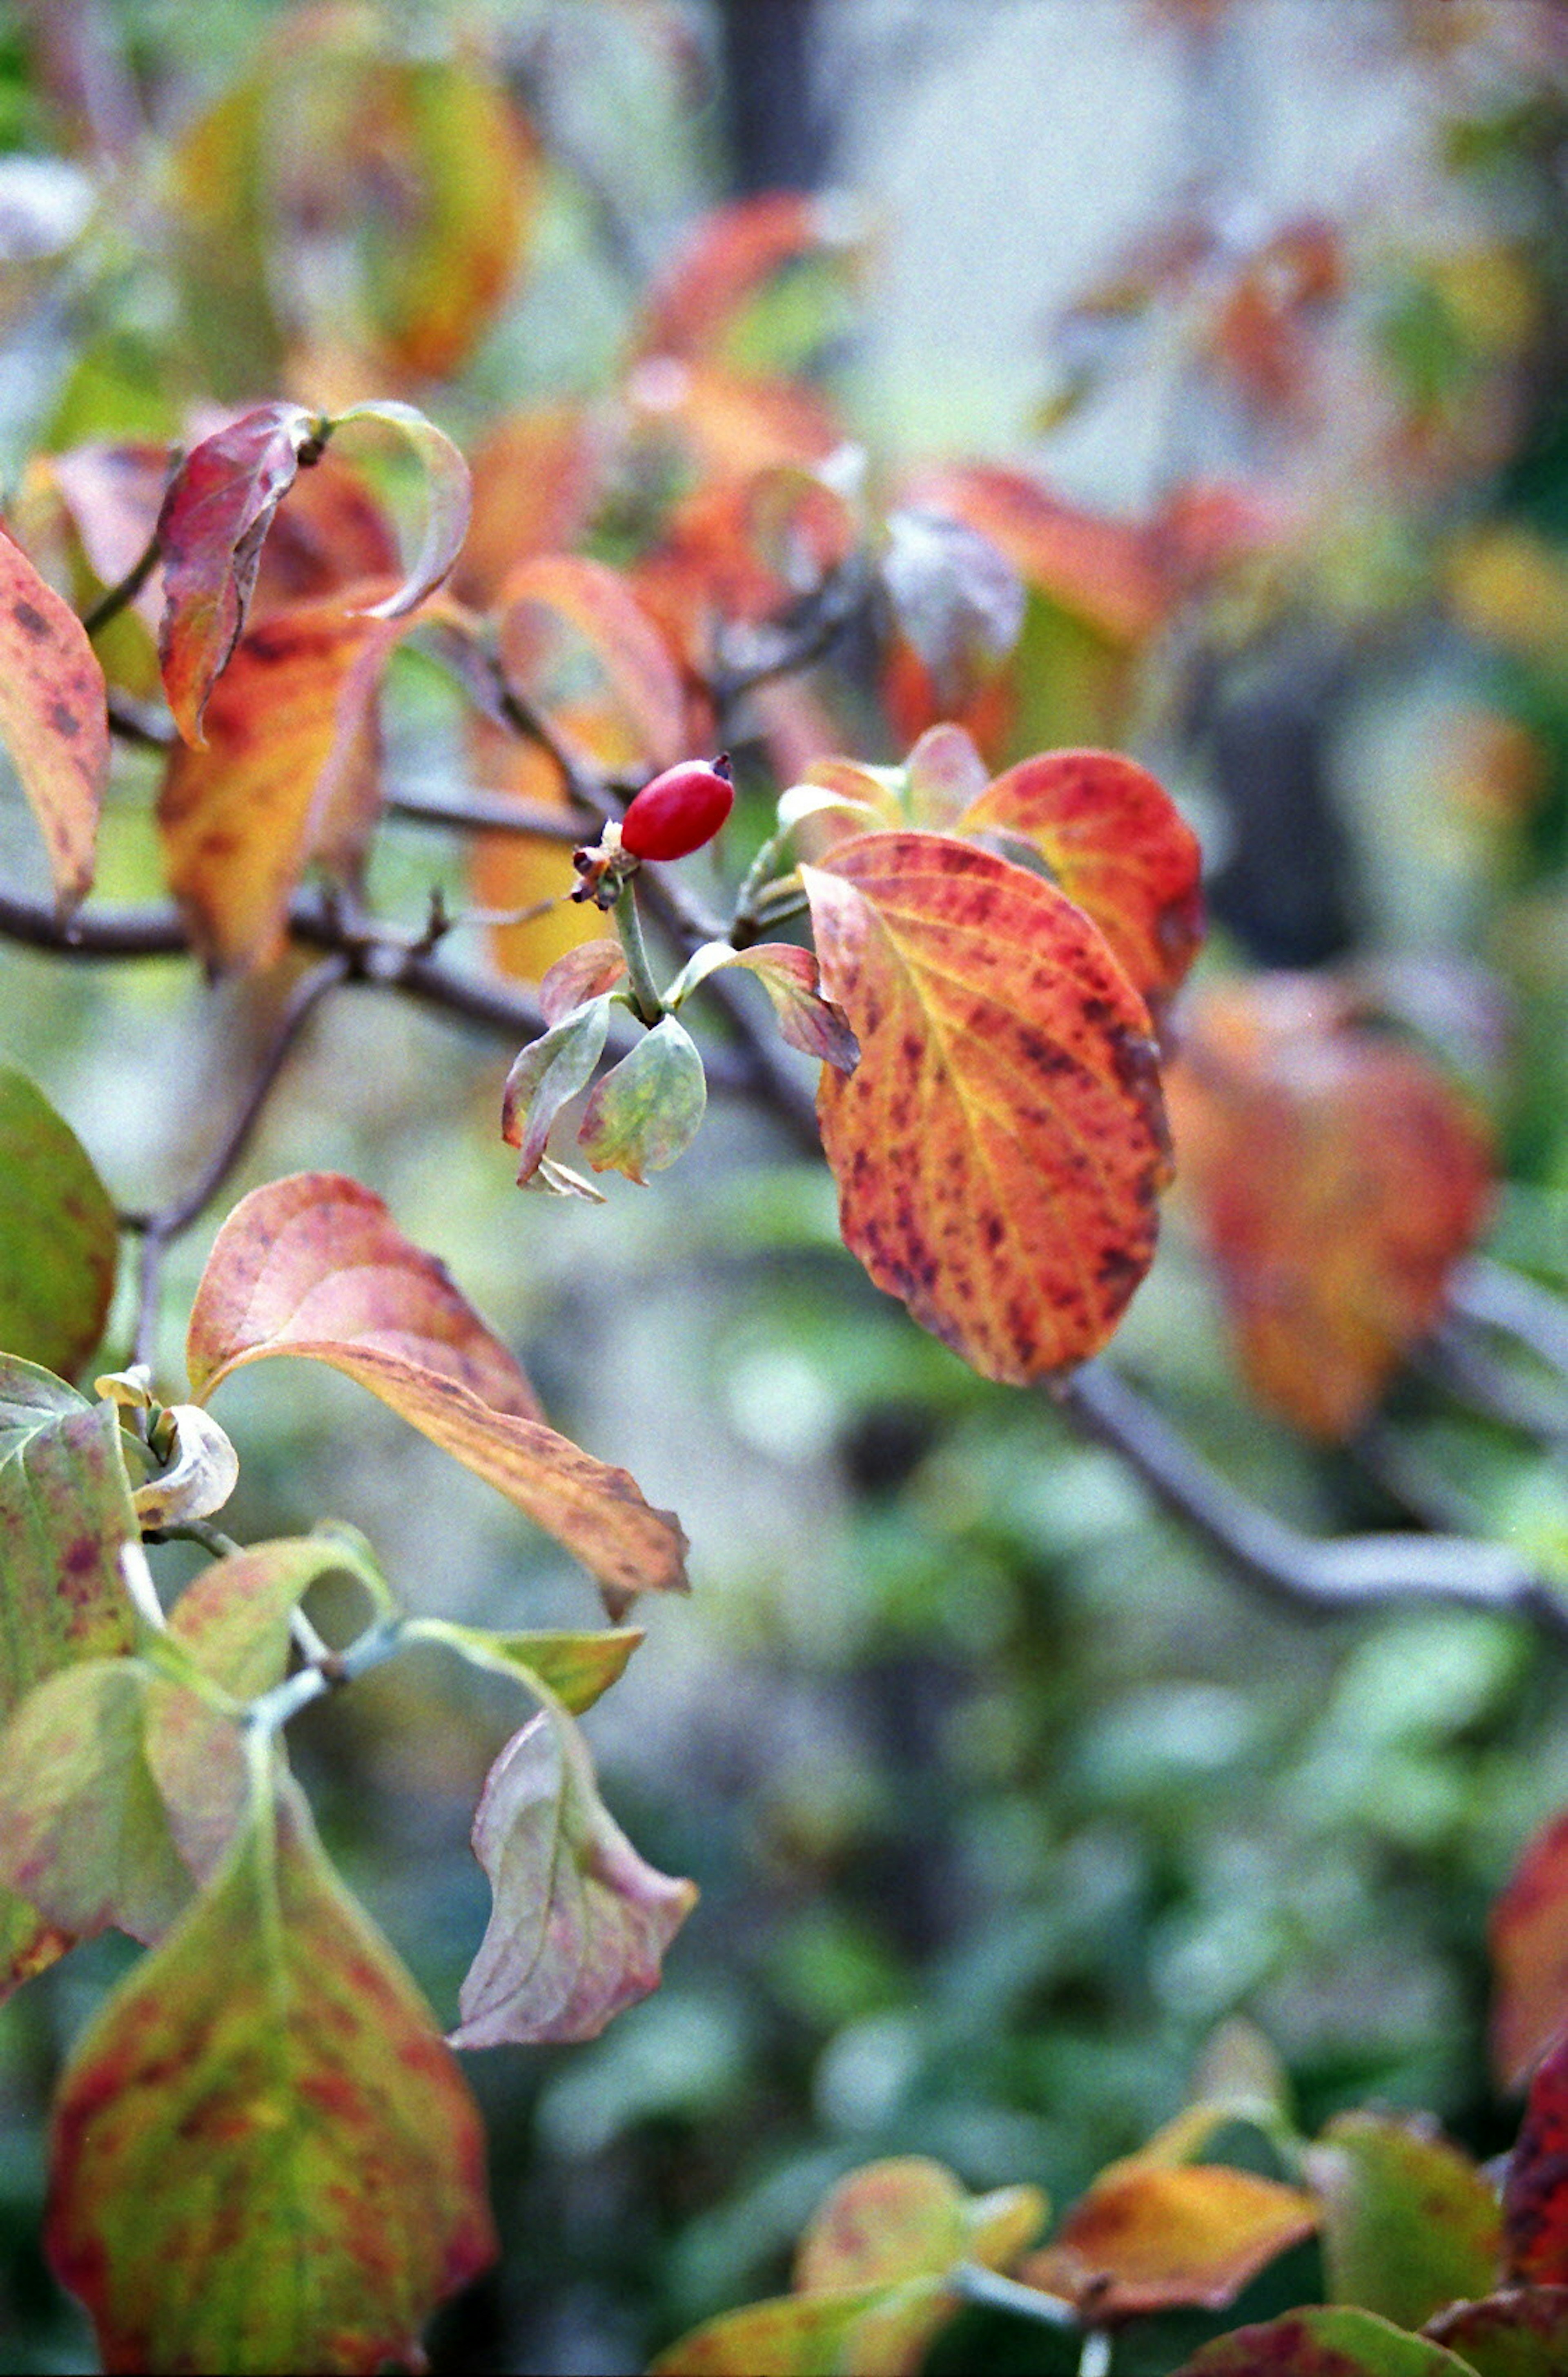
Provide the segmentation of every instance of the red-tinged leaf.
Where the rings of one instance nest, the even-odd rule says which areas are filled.
[[[264,537],[279,505],[295,480],[302,452],[318,447],[325,424],[303,406],[278,401],[257,408],[194,448],[168,485],[156,526],[163,564],[164,605],[159,640],[165,694],[177,726],[188,744],[202,745],[204,711],[214,684],[230,661],[245,626]]]
[[[1216,2166],[1164,2167],[1135,2158],[1105,2170],[1067,2217],[1052,2244],[1028,2258],[1018,2273],[1023,2281],[1072,2302],[1086,2315],[1107,2322],[1174,2308],[1224,2309],[1283,2251],[1312,2233],[1318,2216],[1312,2199],[1300,2191],[1245,2171]]]
[[[618,940],[601,937],[569,951],[546,971],[539,985],[539,1005],[549,1025],[560,1024],[573,1009],[614,989],[627,976],[625,953]]]
[[[850,506],[814,471],[842,441],[842,433],[806,389],[793,384],[780,403],[766,384],[730,381],[663,363],[643,371],[663,401],[648,416],[690,447],[700,484],[666,518],[658,542],[628,572],[637,597],[672,645],[699,675],[708,673],[720,624],[730,629],[770,620],[815,586],[855,548],[859,532]],[[843,740],[840,729],[823,747]]]
[[[612,1169],[642,1185],[648,1172],[666,1169],[686,1151],[701,1125],[706,1105],[706,1077],[701,1057],[685,1029],[674,1017],[665,1016],[635,1045],[630,1053],[601,1078],[590,1096],[577,1137],[595,1173]]]
[[[118,1414],[109,1403],[90,1404],[47,1372],[13,1357],[0,1357],[0,1715],[7,1714],[37,1683],[72,1662],[115,1656],[129,1650],[134,1638],[132,1609],[117,1567],[121,1547],[140,1539],[119,1443]],[[72,1939],[8,1891],[0,1888],[0,1995],[14,1988],[66,1951]]]
[[[1477,1116],[1420,1053],[1352,1023],[1345,994],[1318,977],[1270,976],[1207,994],[1184,1020],[1184,1063],[1170,1081],[1179,1165],[1235,1329],[1248,1381],[1261,1402],[1308,1431],[1330,1439],[1347,1436],[1371,1410],[1404,1355],[1439,1319],[1449,1271],[1483,1228],[1491,1202],[1491,1152]]]
[[[153,1672],[139,1659],[120,1657],[78,1662],[43,1679],[26,1696],[0,1736],[0,1882],[21,1896],[51,1923],[80,1939],[115,1926],[147,1943],[162,1936],[190,1896],[191,1885],[145,1753],[146,1693]]]
[[[1154,540],[1143,527],[1075,507],[1054,496],[1043,484],[1019,472],[985,465],[951,465],[917,473],[908,497],[929,508],[946,511],[992,540],[1030,586],[1119,644],[1140,645],[1164,623],[1171,599]]]
[[[476,608],[486,609],[496,601],[509,572],[526,557],[570,550],[588,525],[604,469],[603,436],[579,405],[557,405],[512,412],[495,423],[472,454],[473,512],[454,582],[458,594]]]
[[[56,2274],[89,2307],[107,2369],[365,2373],[416,2355],[418,2331],[438,2302],[470,2281],[494,2256],[478,2109],[410,1979],[326,1864],[302,1801],[286,1786],[274,1833],[269,1810],[257,1810],[214,1883],[110,1998],[65,2072],[53,2120],[47,2248]]]
[[[380,673],[401,627],[344,608],[336,596],[276,611],[246,632],[207,705],[205,747],[175,749],[159,804],[159,823],[170,886],[186,912],[198,947],[214,968],[245,968],[270,963],[283,945],[289,900],[308,865],[317,857],[346,877],[357,864],[380,803],[374,706]]]
[[[1024,619],[1025,589],[1015,568],[992,541],[963,521],[940,512],[907,507],[888,516],[888,542],[880,571],[898,627],[929,674],[938,700],[949,708],[971,697],[1015,646]]]
[[[168,479],[169,457],[165,448],[153,445],[91,442],[47,458],[47,468],[70,517],[87,563],[101,586],[107,590],[129,575],[147,547],[156,529]]]
[[[1424,2334],[1457,2355],[1477,2377],[1558,2377],[1568,2365],[1568,2287],[1509,2288],[1476,2301],[1454,2303],[1428,2323]]]
[[[1403,2332],[1372,2313],[1352,2309],[1308,2309],[1268,2323],[1239,2329],[1204,2347],[1176,2372],[1176,2377],[1476,2377],[1466,2362],[1439,2344]]]
[[[954,821],[964,808],[986,789],[989,772],[971,736],[963,728],[945,722],[931,726],[916,742],[904,763],[909,822],[929,830],[954,830]]]
[[[864,835],[804,870],[824,992],[845,1012],[862,1052],[852,1076],[824,1071],[818,1099],[824,1145],[840,1190],[843,1236],[877,1282],[984,1375],[1019,1384],[1059,1373],[1103,1345],[1153,1257],[1157,1222],[1155,1198],[1167,1170],[1158,1081],[1148,1016],[1094,928],[1052,886],[979,848],[942,836],[913,832]]]
[[[473,1823],[473,1851],[491,1881],[494,1902],[490,1923],[460,1996],[461,2022],[451,2041],[461,2048],[595,2037],[615,2015],[659,1985],[662,1955],[696,1901],[696,1885],[658,1873],[639,1857],[599,1800],[588,1751],[573,1721],[561,1711],[546,1710],[511,1738],[491,1770]]]
[[[1000,832],[1018,836],[1039,853],[1062,890],[1095,920],[1141,995],[1151,1001],[1169,996],[1186,976],[1203,934],[1202,857],[1199,842],[1155,777],[1132,761],[1110,752],[1068,751],[1039,755],[1010,770],[968,804],[951,830],[961,833]]]
[[[42,833],[57,902],[66,911],[77,905],[91,886],[98,820],[111,766],[104,675],[79,621],[7,535],[0,531],[0,738]]]
[[[26,1075],[0,1066],[0,1349],[68,1378],[78,1373],[101,1339],[113,1293],[118,1257],[118,1225],[112,1200],[76,1135]]]
[[[853,2371],[856,2377],[869,2377],[887,2364],[867,2362],[859,2348],[861,2322],[882,2309],[893,2290],[877,2286],[832,2294],[776,2298],[710,2320],[667,2348],[650,2364],[648,2377],[835,2377],[840,2371]],[[892,2377],[920,2364],[929,2331],[917,2336],[915,2356],[892,2364]],[[928,2300],[935,2290],[928,2286],[916,2290]]]
[[[1536,2284],[1568,2285],[1568,2038],[1559,2038],[1540,2062],[1531,2082],[1524,2120],[1509,2162],[1502,2197],[1506,2246],[1506,2277]]]
[[[590,1632],[537,1631],[503,1634],[435,1619],[412,1619],[406,1627],[409,1636],[445,1643],[478,1666],[513,1677],[531,1689],[541,1687],[575,1715],[592,1705],[624,1671],[631,1654],[645,1637],[641,1629],[611,1627]]]
[[[275,515],[262,547],[248,617],[258,623],[269,613],[339,591],[366,579],[394,580],[401,567],[398,540],[389,516],[363,475],[330,448],[317,463],[301,474]]]
[[[1502,2087],[1522,2089],[1543,2053],[1568,2026],[1568,1812],[1553,1818],[1531,1838],[1491,1912],[1489,1941],[1496,1987],[1491,2019],[1492,2066]]]
[[[229,1371],[251,1361],[288,1353],[322,1361],[353,1378],[436,1443],[501,1492],[616,1592],[684,1588],[684,1536],[672,1515],[650,1509],[627,1472],[597,1462],[533,1416],[537,1406],[522,1373],[447,1277],[442,1266],[404,1239],[378,1198],[341,1175],[299,1175],[252,1192],[230,1214],[214,1243],[193,1308],[186,1353],[194,1390],[203,1402]]]
[[[563,1106],[589,1084],[603,1052],[608,1023],[609,999],[602,995],[569,1010],[543,1034],[521,1050],[509,1069],[502,1096],[502,1136],[505,1142],[520,1150],[519,1186],[529,1186],[540,1172],[551,1128]]]
[[[993,2269],[1007,2269],[1036,2235],[1046,2217],[1046,2201],[1038,2190],[1025,2184],[977,2197],[971,2197],[946,2168],[922,2156],[893,2157],[854,2171],[835,2187],[817,2211],[801,2241],[793,2279],[797,2291],[808,2293],[925,2277],[948,2277],[959,2264],[971,2261]]]
[[[1502,2246],[1502,2223],[1495,2192],[1467,2156],[1447,2142],[1395,2120],[1357,2111],[1333,2120],[1308,2157],[1308,2180],[1318,2199],[1329,2299],[1375,2311],[1401,2327],[1418,2327],[1448,2302],[1487,2292],[1497,2277]]]
[[[552,674],[564,628],[567,649],[588,654],[604,682],[604,709],[624,740],[627,763],[663,769],[683,757],[686,711],[680,679],[667,647],[622,576],[605,564],[573,555],[539,555],[521,562],[506,581],[498,637],[500,663],[514,692],[552,711],[560,706]]]
[[[170,1619],[170,1633],[207,1677],[240,1702],[255,1700],[280,1681],[288,1669],[293,1613],[319,1577],[353,1563],[341,1540],[324,1536],[268,1542],[228,1556],[203,1571],[177,1599]],[[145,1737],[146,1758],[168,1813],[170,1827],[184,1864],[199,1883],[211,1877],[233,1841],[248,1800],[244,1748],[235,1726],[190,1690],[163,1677],[155,1677],[148,1687]]]
[[[846,1074],[853,1070],[859,1057],[858,1045],[844,1013],[820,995],[818,962],[812,953],[790,944],[760,944],[740,951],[724,943],[710,943],[695,953],[681,977],[688,990],[694,989],[716,972],[739,968],[758,976],[777,1016],[781,1034],[787,1044]]]
[[[395,428],[413,448],[425,476],[426,516],[420,549],[403,584],[368,607],[365,616],[387,619],[400,618],[413,611],[440,585],[452,569],[467,532],[472,502],[472,484],[467,462],[457,448],[419,409],[397,400],[382,399],[358,403],[334,417],[333,430],[358,420],[369,420]]]
[[[704,217],[676,252],[648,299],[640,343],[646,353],[673,356],[698,355],[717,346],[740,308],[782,268],[802,257],[851,246],[854,228],[844,209],[803,192],[781,190],[740,199]]]

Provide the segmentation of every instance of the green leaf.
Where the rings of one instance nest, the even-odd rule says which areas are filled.
[[[662,1953],[697,1900],[695,1885],[660,1874],[641,1859],[602,1805],[583,1738],[565,1712],[549,1706],[508,1742],[490,1771],[473,1824],[473,1850],[491,1881],[494,1901],[489,1925],[460,1996],[461,2021],[452,2044],[465,2047],[584,2039],[597,2036],[615,2014],[658,1985]]]
[[[363,2371],[408,2360],[430,2311],[488,2264],[496,2245],[483,2190],[484,2149],[477,2108],[410,1979],[326,1863],[302,1799],[285,1784],[275,1814],[264,1790],[218,1879],[110,1999],[64,2074],[53,2126],[47,2246],[55,2273],[89,2307],[107,2368],[302,2372]]]
[[[710,2320],[659,2355],[650,2366],[649,2377],[835,2377],[835,2372],[854,2368],[857,2377],[869,2377],[869,2369],[857,2353],[849,2358],[860,2321],[887,2303],[890,2291],[886,2287],[870,2287],[840,2293],[777,2298]]]
[[[506,1143],[521,1151],[517,1181],[523,1187],[534,1178],[542,1165],[550,1129],[562,1107],[590,1081],[603,1052],[611,998],[604,994],[573,1009],[520,1052],[509,1073],[503,1095],[502,1133]]]
[[[1501,2215],[1494,2192],[1470,2160],[1454,2146],[1394,2120],[1358,2111],[1333,2120],[1307,2158],[1310,2181],[1320,2200],[1326,2278],[1331,2299],[1375,2311],[1401,2327],[1418,2327],[1448,2302],[1487,2293],[1496,2278],[1502,2244]]]
[[[47,1371],[16,1358],[0,1356],[0,1712],[7,1712],[43,1677],[73,1660],[114,1654],[130,1648],[133,1638],[131,1608],[118,1571],[120,1547],[140,1539],[119,1443],[118,1416],[112,1404],[90,1403]]]
[[[1406,2334],[1376,2315],[1356,2309],[1315,2309],[1293,2312],[1269,2323],[1238,2329],[1205,2347],[1182,2366],[1176,2377],[1476,2377],[1466,2361],[1434,2342]]]
[[[595,1172],[613,1168],[641,1184],[647,1172],[665,1169],[683,1153],[700,1126],[706,1105],[706,1079],[700,1055],[682,1025],[667,1015],[599,1082],[589,1101],[578,1139]]]
[[[1559,2377],[1568,2363],[1568,2287],[1529,2287],[1506,2289],[1476,2301],[1454,2303],[1428,2323],[1425,2334],[1460,2355],[1478,2377]]]
[[[114,1925],[145,1942],[162,1937],[192,1893],[146,1753],[144,1733],[151,1670],[141,1660],[120,1657],[79,1662],[45,1679],[28,1694],[0,1737],[0,1878],[54,1924],[83,1939]]]
[[[406,1638],[443,1642],[477,1665],[509,1676],[530,1689],[539,1685],[575,1715],[589,1708],[619,1678],[645,1633],[637,1628],[607,1628],[586,1632],[545,1631],[501,1634],[437,1619],[413,1619],[404,1628]]]
[[[468,464],[456,446],[420,410],[399,400],[384,399],[357,403],[331,420],[333,431],[351,422],[367,418],[397,428],[413,448],[425,472],[427,496],[426,519],[420,549],[405,582],[390,595],[367,609],[366,616],[394,619],[413,611],[443,581],[454,565],[466,533],[472,507],[472,482]]]
[[[114,1289],[118,1243],[114,1208],[89,1157],[69,1127],[24,1073],[0,1067],[0,1348],[63,1375],[75,1376],[100,1342]]]

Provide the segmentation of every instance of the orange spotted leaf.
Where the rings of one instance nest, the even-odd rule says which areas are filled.
[[[1492,1910],[1489,1940],[1496,1985],[1491,2025],[1492,2062],[1499,2083],[1509,2090],[1523,2087],[1543,2053],[1568,2026],[1568,1814],[1559,1814],[1539,1830],[1526,1846]]]
[[[352,874],[379,806],[374,703],[381,670],[401,626],[346,610],[340,596],[276,610],[244,636],[207,706],[205,747],[175,749],[159,802],[159,823],[170,886],[185,908],[200,950],[215,967],[232,969],[268,964],[282,947],[289,901],[309,862],[318,858]]]
[[[204,712],[214,684],[230,661],[244,627],[268,527],[299,471],[301,454],[318,446],[324,424],[300,405],[276,401],[257,408],[193,448],[170,482],[156,525],[163,567],[164,604],[159,640],[164,688],[176,724],[188,744],[202,744]]]
[[[1491,1160],[1486,1136],[1468,1105],[1419,1052],[1352,1022],[1343,992],[1315,977],[1271,976],[1208,994],[1187,1019],[1183,1064],[1169,1083],[1179,1165],[1235,1330],[1247,1379],[1261,1402],[1310,1432],[1331,1439],[1349,1434],[1371,1408],[1404,1355],[1440,1318],[1448,1272],[1482,1229],[1490,1206]]]
[[[1559,2038],[1538,2066],[1530,2085],[1524,2120],[1509,2162],[1502,2196],[1508,2277],[1537,2284],[1568,2285],[1568,2039]]]
[[[679,675],[664,640],[620,573],[603,563],[579,556],[549,555],[524,560],[508,578],[498,639],[501,664],[512,690],[549,710],[561,707],[556,671],[560,659],[578,668],[585,652],[603,683],[602,707],[617,746],[597,755],[616,764],[664,768],[682,757],[686,710]]]
[[[1149,1000],[1169,996],[1185,977],[1202,937],[1201,849],[1194,835],[1154,776],[1131,760],[1108,751],[1060,751],[1028,758],[1001,775],[965,807],[951,830],[960,833],[999,832],[1023,838],[1043,857],[1057,883],[1099,926],[1139,992]]]
[[[480,2119],[460,2071],[407,1975],[327,1865],[302,1800],[285,1785],[276,1822],[258,1806],[214,1882],[107,2001],[66,2071],[54,2114],[46,2242],[55,2274],[90,2309],[108,2369],[218,2369],[365,2372],[411,2362],[424,2321],[494,2257]]]
[[[64,911],[77,906],[92,884],[97,827],[111,765],[104,674],[78,617],[43,579],[11,538],[0,531],[0,738],[43,836],[55,898]]]
[[[1112,2320],[1174,2308],[1224,2309],[1276,2255],[1311,2233],[1317,2224],[1317,2206],[1303,2192],[1251,2173],[1217,2166],[1159,2166],[1133,2156],[1107,2169],[1068,2216],[1052,2244],[1028,2259],[1019,2273],[1023,2281],[1074,2303],[1085,2315]]]
[[[840,1188],[843,1236],[877,1282],[984,1375],[1019,1384],[1059,1373],[1102,1346],[1152,1260],[1167,1162],[1156,1065],[1147,1013],[1092,926],[1053,886],[984,850],[942,835],[898,831],[860,836],[802,874],[808,894],[824,993],[845,1012],[861,1057],[852,1075],[825,1071],[818,1099],[824,1145]]]
[[[521,1369],[448,1278],[443,1266],[403,1238],[380,1199],[342,1176],[306,1174],[272,1183],[242,1199],[218,1234],[197,1293],[186,1344],[193,1391],[203,1401],[233,1369],[259,1359],[289,1354],[321,1361],[354,1379],[447,1452],[490,1483],[616,1593],[683,1588],[685,1539],[672,1515],[651,1509],[628,1474],[594,1460],[538,1419],[536,1402]]]

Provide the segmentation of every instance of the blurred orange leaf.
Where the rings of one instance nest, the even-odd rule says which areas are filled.
[[[818,1099],[824,1145],[840,1190],[843,1236],[877,1282],[985,1376],[1019,1383],[1051,1376],[1085,1358],[1105,1342],[1153,1258],[1157,1191],[1167,1174],[1162,1110],[1148,1015],[1094,928],[1059,891],[1020,867],[949,836],[895,831],[861,836],[804,870],[824,993],[845,1012],[862,1052],[853,1075],[825,1070]]]
[[[1262,1403],[1316,1436],[1342,1439],[1367,1415],[1404,1355],[1440,1317],[1448,1272],[1482,1229],[1491,1203],[1491,1161],[1487,1137],[1470,1107],[1418,1052],[1352,1022],[1345,997],[1315,978],[1275,975],[1207,993],[1188,1015],[1183,1060],[1168,1079],[1179,1157],[1203,1238],[1215,1263],[1249,1382]]]
[[[1568,1812],[1553,1818],[1531,1838],[1492,1908],[1489,1938],[1495,1986],[1491,2020],[1491,2058],[1499,2084],[1508,2089],[1521,2088],[1547,2049],[1568,2026]]]
[[[198,1287],[187,1340],[187,1364],[195,1394],[203,1401],[234,1368],[277,1355],[305,1356],[343,1371],[497,1490],[617,1593],[684,1588],[684,1536],[672,1516],[651,1509],[628,1474],[597,1462],[537,1419],[537,1404],[521,1369],[446,1276],[444,1267],[403,1238],[379,1198],[342,1176],[306,1174],[272,1183],[242,1199],[219,1231]]]
[[[374,619],[332,596],[276,610],[245,634],[208,703],[204,747],[175,748],[157,810],[169,884],[186,911],[197,946],[216,968],[247,968],[269,963],[282,947],[289,900],[309,862],[318,857],[343,873],[353,872],[377,813],[380,798],[374,707],[381,668],[404,623]]]
[[[0,737],[43,835],[57,902],[64,911],[75,907],[91,886],[99,816],[111,766],[104,675],[78,618],[49,586],[9,536],[0,530]]]
[[[596,496],[603,462],[604,436],[580,405],[560,404],[511,412],[494,424],[471,454],[473,509],[453,585],[461,599],[483,610],[496,600],[510,569],[536,554],[565,552],[574,544],[587,524]]]
[[[1312,2197],[1272,2180],[1220,2166],[1160,2167],[1136,2157],[1106,2169],[1067,2216],[1052,2244],[1028,2258],[1018,2274],[1023,2281],[1067,2299],[1094,2321],[1113,2321],[1174,2308],[1224,2309],[1281,2252],[1314,2231],[1318,2216]]]
[[[601,740],[596,757],[623,766],[664,768],[683,755],[685,711],[680,678],[664,640],[622,575],[607,565],[580,556],[549,555],[524,559],[508,577],[499,627],[499,655],[508,682],[517,695],[553,711],[561,704],[552,675],[561,628],[578,653],[587,651],[603,682],[604,735],[619,747],[611,754]],[[579,712],[589,706],[580,694],[574,697]]]
[[[844,208],[809,193],[788,189],[763,193],[734,202],[705,216],[687,237],[648,296],[639,344],[644,352],[675,356],[700,354],[717,346],[737,312],[779,269],[802,257],[825,252],[844,252],[854,244]]]
[[[921,2156],[902,2156],[864,2167],[841,2180],[819,2207],[801,2240],[793,2282],[800,2293],[893,2282],[919,2276],[945,2276],[961,2262],[973,2261],[989,2268],[1007,2268],[1037,2234],[1046,2216],[1046,2201],[1037,2188],[1023,2184],[972,2198],[944,2166]]]
[[[1202,937],[1201,850],[1196,838],[1155,777],[1131,760],[1111,752],[1065,751],[1039,755],[1005,772],[967,806],[952,827],[956,832],[999,831],[1019,835],[1036,850],[1061,888],[1100,927],[1135,987],[1151,1003],[1174,992],[1188,971]]]
[[[1148,529],[1070,504],[1023,472],[987,465],[946,465],[916,473],[905,499],[951,514],[988,538],[1008,557],[1025,582],[1115,641],[1131,645],[1143,642],[1165,622],[1172,598]]]

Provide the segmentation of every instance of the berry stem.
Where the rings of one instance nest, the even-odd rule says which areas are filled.
[[[651,1027],[658,1022],[664,1009],[652,973],[636,902],[635,878],[630,877],[622,884],[612,913],[627,962],[628,983],[640,1021]]]

